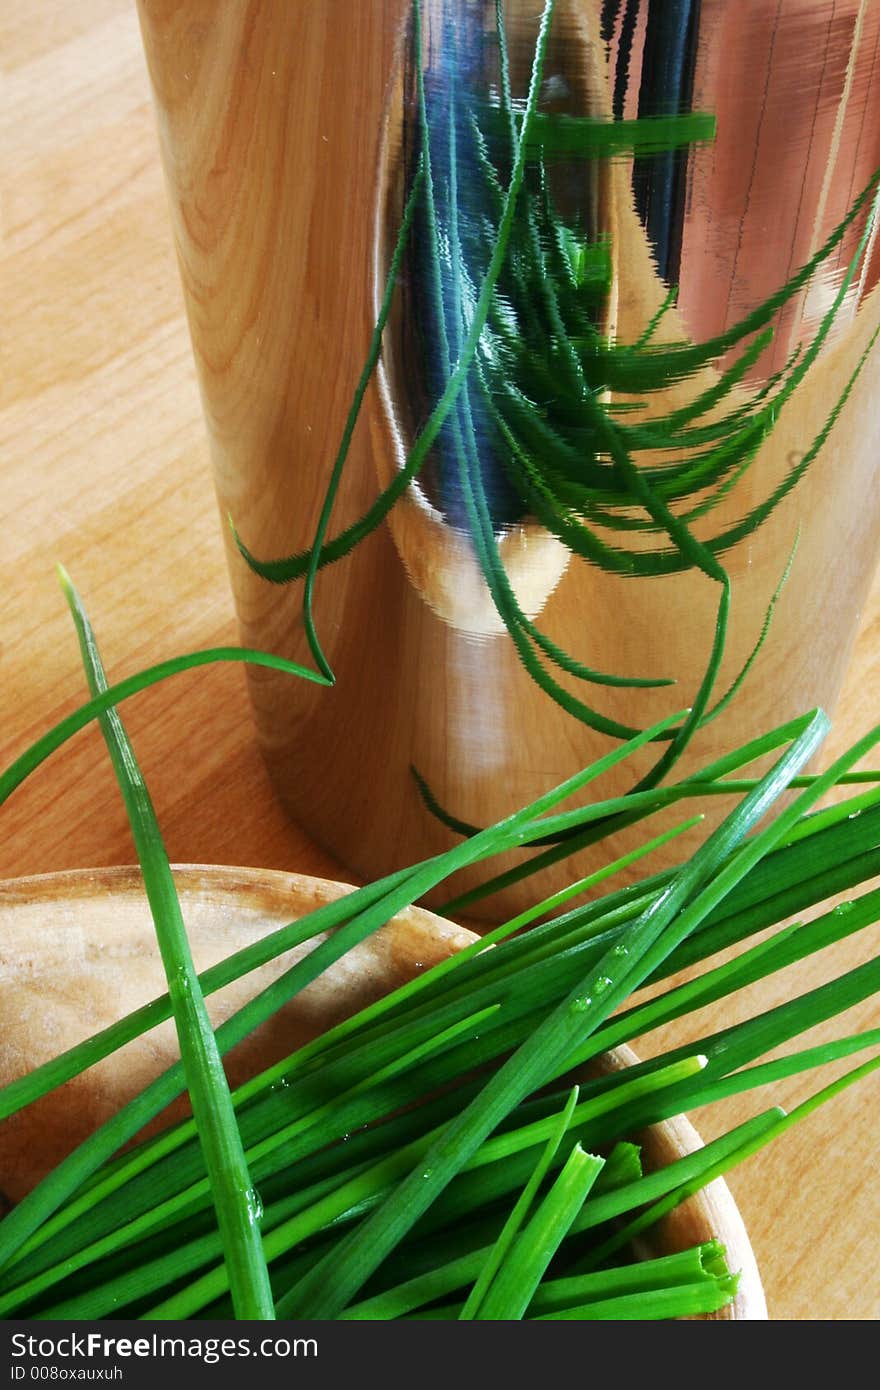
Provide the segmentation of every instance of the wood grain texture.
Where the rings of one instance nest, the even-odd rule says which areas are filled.
[[[17,1078],[165,992],[167,987],[138,870],[125,868],[37,876],[0,882],[0,940],[5,969],[0,985],[0,1011],[11,1033],[0,1052],[0,1085]],[[303,990],[294,1003],[232,1051],[227,1065],[232,1085],[237,1085],[352,1014],[475,939],[473,934],[418,908],[410,908],[343,957]],[[0,1191],[17,1201],[78,1144],[180,1056],[170,1020],[9,1119],[0,1132]],[[187,923],[196,968],[201,971],[344,894],[345,885],[303,875],[213,867],[175,866],[175,882]],[[208,997],[208,1011],[216,1028],[312,948],[305,944]],[[179,1117],[184,1108],[178,1103],[170,1114]]]
[[[37,3],[26,12],[4,7],[0,37],[0,149],[2,153],[2,377],[0,381],[0,454],[3,468],[2,737],[6,762],[85,694],[74,637],[54,575],[54,563],[62,560],[85,595],[110,673],[117,676],[179,651],[237,640],[217,513],[158,155],[155,123],[134,5],[90,2],[82,6]],[[280,868],[297,861],[307,843],[276,807],[250,733],[245,679],[241,668],[225,667],[182,679],[130,704],[126,718],[147,764],[172,857],[184,861],[254,862]],[[125,862],[132,856],[121,807],[94,734],[86,732],[6,808],[2,873]],[[235,805],[255,811],[247,844],[231,812]],[[335,873],[333,861],[316,855],[312,866]]]
[[[76,643],[52,570],[62,560],[85,596],[112,677],[181,651],[236,639],[233,612],[160,166],[155,122],[136,17],[130,0],[34,0],[0,11],[0,304],[0,424],[2,601],[0,605],[0,759],[3,765],[84,696]],[[849,1092],[729,1179],[755,1247],[772,1317],[780,1319],[875,1319],[880,1315],[880,1273],[863,1252],[880,1235],[880,1192],[874,1179],[878,1081]],[[288,821],[274,799],[254,739],[243,673],[228,666],[184,677],[130,701],[125,718],[155,797],[172,860],[260,866],[339,877],[339,867]],[[44,767],[3,807],[2,876],[131,862],[132,852],[121,806],[97,734],[85,731]],[[880,591],[867,604],[833,739],[838,749],[879,718]],[[759,1109],[760,1097],[750,1097],[696,1118],[706,1138],[722,1123]],[[824,956],[796,972],[800,988],[816,983],[830,968]],[[785,981],[757,991],[766,1007],[792,987]],[[858,1009],[858,1023],[880,1025],[880,1008],[875,1003]],[[855,963],[868,943],[845,946],[836,959]],[[791,1083],[783,1092],[788,1104],[810,1084]]]

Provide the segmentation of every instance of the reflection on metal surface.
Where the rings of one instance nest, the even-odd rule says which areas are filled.
[[[428,0],[414,8],[386,130],[378,226],[377,305],[396,234],[403,259],[398,305],[385,333],[381,383],[397,462],[412,478],[410,494],[425,510],[424,537],[391,520],[406,570],[434,609],[468,631],[492,631],[481,613],[490,600],[528,665],[518,633],[570,673],[530,624],[560,580],[564,563],[542,542],[552,535],[577,554],[618,575],[660,575],[694,567],[718,581],[717,556],[749,537],[793,487],[818,449],[815,438],[786,478],[755,480],[750,467],[813,360],[832,340],[868,281],[874,238],[874,180],[854,193],[837,222],[825,228],[829,203],[824,194],[805,270],[794,264],[790,239],[764,237],[765,257],[780,276],[733,322],[728,310],[715,338],[694,338],[672,270],[685,282],[699,270],[699,250],[682,260],[694,201],[685,194],[701,171],[723,169],[732,147],[711,113],[692,109],[693,90],[702,91],[706,57],[725,32],[711,3],[590,7],[561,0],[542,28],[531,5],[470,0]],[[839,137],[855,84],[861,9],[855,16],[836,129]],[[754,183],[760,183],[758,142],[736,252],[743,238]],[[472,619],[447,598],[454,589],[475,605]],[[404,205],[416,198],[414,221],[402,231]],[[766,34],[772,49],[783,42],[776,22]],[[806,306],[823,300],[810,332]],[[792,325],[798,325],[800,354],[792,350]],[[442,536],[443,523],[470,542]],[[716,511],[731,493],[734,512]],[[780,356],[780,326],[790,330]],[[538,582],[523,582],[530,566]]]
[[[417,432],[442,392],[457,360],[497,243],[499,216],[509,181],[535,53],[536,19],[532,6],[512,5],[499,31],[494,0],[428,0],[411,24],[404,59],[402,113],[392,125],[386,158],[399,158],[403,179],[390,182],[395,194],[384,214],[394,228],[399,224],[403,192],[423,158],[429,173],[406,249],[401,281],[396,402],[409,434]],[[492,398],[524,387],[519,369],[525,354],[542,358],[551,372],[561,367],[551,301],[540,293],[540,279],[553,274],[552,260],[560,245],[580,282],[585,324],[607,334],[612,328],[614,291],[611,187],[607,162],[555,154],[527,166],[528,216],[517,216],[488,322],[477,345],[474,369],[444,425],[420,482],[451,525],[468,527],[458,470],[463,450],[478,456],[486,503],[496,527],[521,519],[525,507],[502,462],[508,447],[493,418]],[[554,23],[544,59],[538,109],[541,119],[585,116],[610,121],[609,92],[599,37],[579,12],[575,29]]]
[[[557,0],[515,217],[465,378],[416,478],[375,530],[317,578],[315,616],[338,683],[328,697],[261,672],[252,678],[257,721],[274,778],[294,813],[359,872],[371,875],[433,852],[450,837],[420,801],[410,770],[415,765],[443,804],[472,824],[496,820],[609,749],[608,726],[640,728],[704,696],[710,710],[747,664],[796,535],[800,544],[768,638],[736,699],[694,741],[700,760],[816,703],[833,706],[880,535],[878,357],[870,351],[880,320],[870,181],[880,163],[879,0]],[[378,388],[368,393],[332,518],[331,538],[357,524],[401,471],[454,376],[482,304],[526,108],[540,0],[503,0],[500,9],[510,49],[510,131],[494,0],[420,0],[424,42],[415,50],[412,0],[315,0],[295,6],[187,4],[201,15],[197,55],[179,7],[141,6],[163,131],[178,243],[221,501],[255,555],[275,559],[309,551],[355,381],[362,368],[415,163],[430,140],[437,226],[422,203],[383,341]],[[302,586],[268,586],[233,553],[231,567],[245,642],[309,660],[301,625]],[[721,585],[710,559],[722,565],[732,596],[724,659],[706,688]],[[698,548],[686,556],[659,503],[686,524]],[[651,771],[658,747],[620,775],[613,792]],[[583,679],[584,669],[623,680],[605,687]],[[676,680],[672,689],[638,688],[638,678]],[[559,885],[548,875],[528,896]],[[588,704],[593,724],[571,711]]]

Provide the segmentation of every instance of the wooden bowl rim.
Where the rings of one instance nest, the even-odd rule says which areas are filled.
[[[664,1219],[663,1247],[678,1248],[715,1237],[725,1246],[730,1269],[740,1271],[739,1289],[734,1303],[711,1317],[723,1320],[738,1318],[765,1320],[768,1315],[758,1268],[742,1217],[723,1178],[714,1180]],[[277,910],[283,907],[292,919],[321,902],[328,902],[354,890],[352,885],[315,876],[238,866],[184,863],[171,866],[185,907],[187,898],[193,894],[232,896],[264,906],[273,899]],[[83,903],[97,896],[143,897],[142,879],[138,866],[116,866],[107,868],[73,869],[0,881],[0,928],[18,904],[62,900]],[[412,907],[399,914],[382,929],[393,940],[428,929],[431,941],[438,947],[436,959],[478,939],[474,933],[421,907]],[[690,1153],[703,1146],[701,1138],[689,1119],[682,1114],[639,1134],[649,1166],[657,1166],[676,1154]],[[635,1064],[639,1057],[625,1044],[616,1048],[606,1064],[615,1068]],[[149,929],[148,912],[143,925]]]

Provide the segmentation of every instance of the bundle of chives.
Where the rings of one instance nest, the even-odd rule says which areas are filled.
[[[870,888],[803,928],[788,925],[729,960],[702,967],[717,952],[841,892],[865,886],[880,866],[880,791],[872,788],[822,812],[813,808],[827,790],[858,777],[850,769],[880,738],[876,729],[819,778],[800,775],[828,728],[820,712],[771,732],[677,786],[557,814],[553,808],[657,733],[650,729],[534,804],[449,851],[327,905],[195,979],[158,828],[122,725],[101,692],[86,707],[101,718],[130,813],[170,984],[169,993],[0,1092],[0,1114],[8,1116],[174,1013],[183,1057],[66,1159],[0,1223],[0,1315],[42,1318],[273,1316],[308,1318],[668,1318],[717,1309],[732,1297],[737,1282],[714,1245],[639,1266],[625,1259],[630,1240],[673,1205],[880,1064],[875,1057],[820,1091],[789,1117],[771,1107],[694,1154],[645,1175],[629,1136],[646,1124],[880,1045],[880,1029],[761,1063],[762,1056],[880,988],[880,961],[872,961],[766,1013],[620,1072],[584,1075],[576,1092],[563,1079],[607,1047],[639,1037],[862,929],[880,918],[880,890]],[[485,863],[512,846],[539,843],[561,825],[610,826],[619,814],[641,820],[673,799],[724,793],[741,799],[690,861],[572,909],[561,893],[349,1019],[229,1094],[218,1058],[356,942],[466,863]],[[211,1035],[199,997],[314,936],[315,948]],[[186,1084],[194,1117],[119,1152]],[[93,690],[104,692],[103,671],[83,605],[67,586]],[[763,778],[732,781],[729,775],[768,751],[779,756]],[[799,794],[768,824],[763,819],[782,791],[795,785]],[[687,984],[661,987],[682,963],[702,968]],[[662,985],[647,1002],[630,998],[647,981]],[[0,781],[0,797],[18,783],[15,770]],[[633,854],[592,876],[594,887]],[[674,837],[675,829],[646,843],[645,853]]]

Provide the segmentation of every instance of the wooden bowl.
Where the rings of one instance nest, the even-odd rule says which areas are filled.
[[[0,982],[0,1016],[4,1021],[0,1055],[0,1085],[14,1079],[165,991],[164,977],[139,873],[134,867],[67,872],[0,882],[0,950],[5,967]],[[285,1010],[228,1057],[233,1082],[287,1054],[292,1049],[475,939],[472,933],[421,908],[409,908],[329,968]],[[0,1125],[0,1191],[15,1202],[77,1144],[178,1056],[172,1022],[167,1022]],[[177,866],[174,872],[196,965],[199,971],[282,925],[351,890],[345,885],[287,873],[223,867]],[[653,1253],[668,1253],[714,1238],[725,1244],[730,1267],[743,1275],[735,1302],[712,1317],[766,1319],[767,1310],[756,1264],[741,1217],[724,1182],[717,1179],[666,1218],[651,1237]],[[639,1136],[646,1166],[655,1168],[702,1145],[698,1135],[684,1116],[655,1126]],[[308,948],[302,947],[208,998],[208,1005],[215,1027]],[[630,1065],[636,1057],[623,1047],[603,1061],[606,1068]]]

